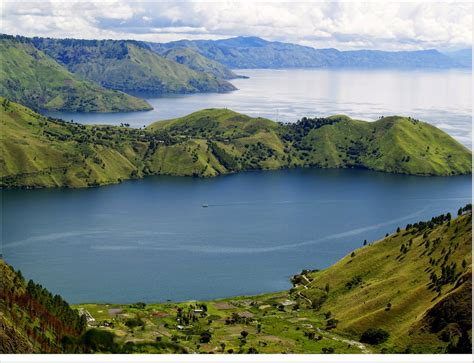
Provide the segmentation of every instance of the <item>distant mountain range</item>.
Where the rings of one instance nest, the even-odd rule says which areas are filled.
[[[420,68],[463,68],[471,66],[471,49],[444,54],[436,50],[404,51],[393,52],[374,50],[340,51],[336,49],[318,49],[294,44],[270,41],[255,37],[237,37],[228,39],[216,40],[181,40],[163,44],[149,43],[153,48],[161,54],[171,49],[187,47],[208,58],[235,69],[242,68],[401,68],[405,69]]]
[[[153,51],[152,47],[142,42],[117,40],[87,40],[15,37],[8,35],[0,35],[0,44],[2,67],[0,71],[0,95],[21,103],[36,110],[53,110],[77,112],[111,112],[149,110],[153,108],[145,101],[125,93],[144,93],[156,95],[232,91],[237,89],[227,79],[238,77],[230,69],[189,49],[173,49],[163,56]]]
[[[232,91],[237,89],[228,80],[241,77],[230,69],[261,68],[271,69],[291,68],[420,69],[429,68],[433,69],[470,68],[472,61],[472,49],[449,52],[444,54],[436,50],[389,52],[372,50],[344,51],[333,49],[319,49],[293,44],[269,41],[256,37],[241,37],[219,40],[183,40],[167,43],[158,43],[128,40],[96,40],[33,38],[0,34],[0,59],[3,66],[0,72],[0,95],[37,110],[52,110],[86,112],[112,112],[146,110],[152,109],[148,102],[125,93],[158,95]]]

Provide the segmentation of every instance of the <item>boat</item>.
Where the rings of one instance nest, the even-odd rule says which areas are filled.
[[[208,206],[208,204],[203,204],[202,206],[203,208],[207,208]]]

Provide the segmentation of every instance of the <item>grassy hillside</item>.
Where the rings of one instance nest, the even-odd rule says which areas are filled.
[[[416,223],[381,240],[364,246],[323,271],[305,271],[293,277],[294,288],[289,291],[255,296],[237,297],[213,301],[152,304],[137,303],[128,305],[112,304],[85,304],[77,306],[88,311],[96,320],[90,326],[114,335],[114,342],[135,352],[156,352],[155,342],[179,344],[188,353],[437,353],[470,353],[472,336],[472,286],[471,271],[472,207],[468,204],[457,219],[452,219],[447,215],[436,217],[430,221]]]
[[[154,131],[167,131],[171,136],[206,140],[213,153],[224,167],[229,171],[256,169],[271,169],[288,167],[361,168],[389,172],[422,175],[441,175],[462,174],[471,173],[471,152],[448,135],[432,125],[409,118],[394,116],[381,119],[375,122],[368,122],[353,120],[345,116],[335,116],[327,118],[303,119],[295,124],[279,124],[263,118],[253,118],[225,109],[210,109],[200,111],[178,119],[159,122],[149,125],[148,129]],[[211,162],[209,166],[214,168],[215,164]]]
[[[82,125],[44,117],[23,106],[0,97],[1,135],[0,183],[4,187],[85,187],[119,182],[123,180],[156,174],[209,177],[244,170],[289,168],[287,167],[364,168],[382,171],[422,175],[446,175],[471,173],[471,153],[445,133],[428,124],[405,118],[396,117],[386,118],[372,123],[352,120],[344,116],[318,119],[304,119],[297,123],[285,125],[261,118],[254,118],[224,109],[211,109],[199,111],[182,118],[152,124],[145,130],[114,126]]]
[[[232,84],[213,75],[200,71],[196,67],[192,69],[185,65],[163,57],[154,52],[141,42],[129,41],[98,40],[55,39],[45,38],[34,38],[31,42],[37,47],[66,67],[71,72],[105,87],[126,92],[140,92],[158,94],[208,92],[222,92],[236,89]]]
[[[353,337],[359,337],[370,328],[383,329],[390,334],[388,340],[376,348],[389,352],[439,353],[448,350],[452,352],[462,349],[463,339],[472,337],[472,268],[472,214],[469,205],[466,213],[453,221],[450,215],[440,216],[427,222],[410,225],[378,242],[362,247],[326,270],[306,273],[295,277],[296,286],[295,291],[302,302],[330,315],[334,320],[335,332],[347,334]]]
[[[160,54],[164,57],[180,64],[183,64],[194,70],[210,74],[222,79],[229,79],[240,78],[243,76],[239,76],[227,67],[217,62],[205,57],[189,48],[182,47],[182,48],[177,47],[167,50]],[[153,50],[153,45],[151,44],[152,48]]]
[[[53,59],[35,48],[31,43],[19,41],[12,38],[5,37],[0,39],[0,95],[21,103],[35,109],[87,112],[117,112],[141,110],[148,110],[152,107],[145,101],[120,92],[109,90],[82,79],[71,73]]]

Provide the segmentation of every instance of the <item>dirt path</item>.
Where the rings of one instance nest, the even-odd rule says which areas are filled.
[[[326,332],[321,331],[321,329],[317,328],[315,329],[322,335],[333,340],[338,341],[345,343],[349,345],[355,346],[360,349],[362,353],[367,354],[373,353],[372,352],[366,345],[362,343],[357,341],[339,337],[339,336]]]

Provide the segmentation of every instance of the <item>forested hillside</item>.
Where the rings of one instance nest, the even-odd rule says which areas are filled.
[[[79,340],[86,327],[86,319],[78,314],[77,310],[73,310],[59,295],[53,295],[45,288],[31,280],[26,281],[20,271],[16,271],[0,258],[0,273],[1,277],[0,286],[0,353],[6,354],[17,353],[69,353],[84,352],[83,343]]]

